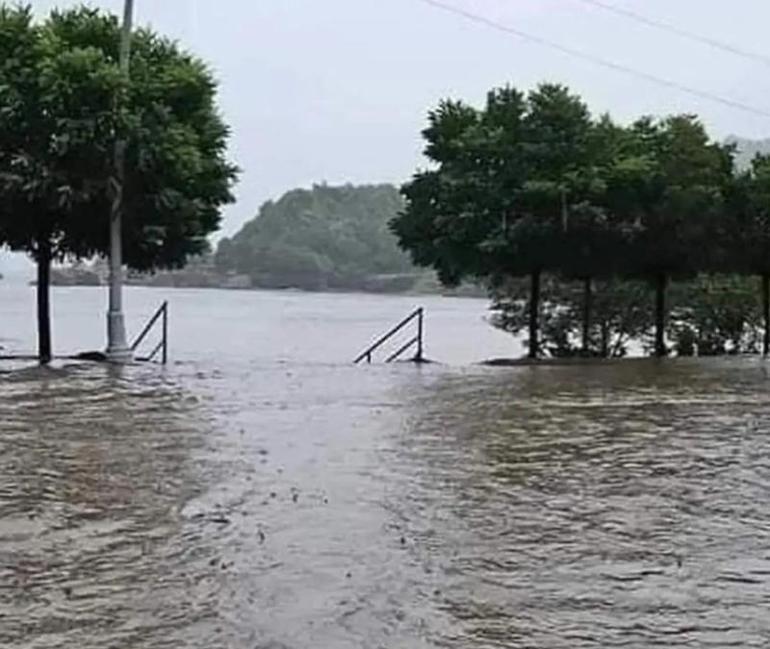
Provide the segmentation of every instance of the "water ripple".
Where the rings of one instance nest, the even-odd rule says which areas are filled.
[[[765,367],[751,362],[632,363],[519,369],[355,368],[325,364],[219,364],[184,362],[167,370],[66,365],[52,370],[26,369],[0,376],[0,645],[11,649],[124,646],[157,648],[454,647],[766,647],[770,642],[770,533],[769,390]]]

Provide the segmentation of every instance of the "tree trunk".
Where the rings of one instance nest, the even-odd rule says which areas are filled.
[[[602,358],[610,358],[610,330],[609,325],[606,321],[601,324],[601,354]]]
[[[667,356],[668,351],[666,347],[665,340],[666,308],[666,296],[668,279],[665,273],[661,273],[656,276],[656,283],[655,288],[656,292],[655,313],[655,356],[662,358]]]
[[[531,359],[536,359],[540,356],[539,341],[539,320],[540,298],[540,285],[541,275],[540,271],[532,271],[531,276],[530,303],[529,316],[529,350],[528,357]]]
[[[590,353],[591,347],[590,333],[591,329],[592,299],[592,278],[584,278],[584,288],[582,341],[582,350],[585,357]]]
[[[762,277],[762,315],[765,321],[765,337],[762,343],[762,352],[766,357],[770,352],[770,275],[764,274]]]
[[[38,332],[38,352],[40,365],[46,365],[52,360],[50,313],[50,272],[52,255],[50,242],[46,239],[41,239],[36,257],[37,269],[37,310]]]

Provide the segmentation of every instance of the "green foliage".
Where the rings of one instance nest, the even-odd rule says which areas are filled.
[[[0,55],[4,60],[0,72],[0,177],[0,233],[7,246],[37,255],[43,250],[54,257],[91,255],[97,251],[92,243],[78,235],[94,225],[94,205],[104,184],[105,151],[97,145],[110,137],[113,127],[113,98],[120,85],[118,70],[91,48],[73,48],[62,42],[56,30],[55,15],[47,25],[34,25],[30,9],[0,6]]]
[[[418,174],[402,189],[407,203],[404,212],[391,223],[394,231],[417,265],[433,267],[447,284],[455,284],[467,277],[496,281],[512,276],[521,276],[557,265],[566,241],[554,246],[555,241],[562,239],[565,213],[570,205],[581,205],[594,188],[594,166],[599,164],[600,149],[593,138],[589,112],[580,99],[561,86],[544,85],[526,96],[511,87],[490,92],[485,108],[481,112],[456,102],[444,102],[429,117],[429,127],[422,133],[427,142],[425,152],[436,168]]]
[[[120,31],[116,16],[86,8],[52,12],[44,23],[34,23],[30,8],[13,8],[0,2],[0,242],[15,250],[27,252],[38,261],[39,311],[42,350],[48,327],[47,285],[51,260],[109,255],[109,216],[119,188],[115,160],[116,141],[126,143],[122,212],[124,261],[130,268],[141,270],[181,267],[189,257],[207,251],[207,237],[218,228],[221,207],[232,200],[231,189],[237,169],[225,160],[228,130],[215,108],[216,83],[206,66],[170,41],[144,29],[134,34],[130,81],[123,78],[118,63]]]
[[[583,102],[564,87],[546,84],[527,94],[509,87],[492,91],[483,110],[447,100],[429,115],[429,126],[423,133],[431,168],[417,173],[403,189],[407,207],[391,225],[402,247],[410,252],[415,263],[434,268],[445,283],[455,283],[468,276],[482,281],[493,290],[498,325],[515,333],[528,326],[530,357],[539,355],[538,333],[541,329],[549,354],[624,355],[630,338],[646,338],[653,334],[655,355],[666,355],[666,332],[679,346],[721,351],[752,348],[754,322],[748,304],[731,299],[717,301],[702,279],[695,284],[708,298],[677,301],[682,295],[669,296],[669,282],[716,273],[758,274],[770,278],[770,158],[757,157],[747,172],[735,173],[735,146],[713,141],[700,121],[691,115],[641,119],[624,128],[605,116],[594,119]],[[770,350],[770,298],[762,303],[768,325],[765,347]],[[676,298],[672,320],[668,321],[668,297]],[[584,292],[568,289],[571,280],[581,280]],[[655,288],[655,301],[644,295],[644,284]],[[526,275],[532,277],[528,287],[515,280]]]
[[[402,208],[403,202],[397,190],[389,185],[332,187],[321,185],[308,190],[293,190],[275,202],[266,203],[256,218],[249,222],[232,238],[221,241],[216,256],[217,267],[222,271],[248,274],[257,286],[282,288],[291,287],[310,289],[353,289],[362,287],[369,276],[406,274],[415,272],[407,256],[398,249],[395,239],[388,229],[388,223]]]
[[[233,199],[230,191],[237,170],[225,160],[228,131],[215,108],[216,83],[205,65],[168,40],[148,31],[138,31],[133,38],[131,83],[123,82],[118,66],[119,23],[114,16],[87,8],[53,12],[44,24],[33,23],[30,9],[16,9],[0,4],[0,55],[5,60],[0,69],[0,176],[0,231],[9,247],[34,254],[43,238],[51,244],[54,257],[84,257],[109,253],[108,223],[114,183],[114,145],[119,136],[127,142],[124,224],[124,257],[130,267],[142,270],[183,265],[188,256],[205,251],[208,235],[218,228],[221,206]]]
[[[641,348],[653,351],[654,316],[648,289],[644,282],[617,279],[603,280],[594,283],[588,349],[583,349],[582,336],[585,300],[584,288],[580,283],[550,276],[544,284],[541,321],[543,350],[551,357],[559,358],[584,356],[610,358],[627,356],[635,343],[637,351]],[[755,353],[761,348],[762,318],[757,280],[734,275],[728,276],[699,275],[695,278],[673,284],[671,288],[671,315],[667,328],[668,337],[679,356]],[[493,292],[493,325],[513,334],[519,334],[527,328],[527,284],[519,280],[513,280]]]
[[[730,276],[711,276],[703,275],[689,282],[675,284],[672,288],[672,315],[668,330],[669,337],[673,342],[678,355],[685,356],[691,355],[710,356],[726,354],[755,353],[760,350],[762,318],[757,280],[734,275]]]
[[[610,237],[591,232],[613,233],[600,209],[596,209],[591,199],[603,188],[601,168],[613,160],[609,148],[616,143],[615,130],[605,119],[597,129],[584,102],[561,85],[544,84],[526,95],[510,87],[490,91],[484,110],[476,110],[457,102],[444,102],[429,117],[429,127],[422,133],[426,141],[425,155],[433,162],[433,169],[417,173],[403,188],[407,208],[390,224],[402,247],[410,252],[415,263],[435,269],[443,283],[454,286],[466,278],[496,286],[512,278],[530,275],[532,290],[529,302],[530,357],[540,354],[537,342],[540,275],[555,270],[582,277],[595,271],[598,259],[609,250]]]
[[[770,273],[770,157],[757,156],[749,168],[737,175],[734,181],[728,209],[720,220],[719,229],[714,232],[724,243],[720,263],[722,269],[751,274],[765,275]]]
[[[590,357],[613,358],[626,356],[632,343],[646,337],[651,325],[651,311],[647,303],[648,290],[644,283],[611,279],[596,281],[593,286],[592,313],[587,349],[583,347],[582,335],[585,300],[584,286],[579,283],[549,276],[544,284],[541,319],[542,341],[543,351],[555,358],[586,356]],[[519,280],[512,280],[492,291],[493,325],[512,334],[520,334],[528,325],[527,301],[527,284]]]
[[[621,186],[616,193],[611,185],[607,207],[614,212],[633,215],[636,228],[631,249],[633,253],[622,269],[624,274],[645,277],[680,275],[692,275],[719,257],[718,241],[709,235],[712,222],[721,217],[726,197],[731,185],[733,168],[731,148],[711,142],[703,126],[696,118],[684,115],[657,121],[642,119],[630,128],[633,146],[629,157],[621,161],[625,174],[621,179]],[[618,193],[623,200],[613,200]]]

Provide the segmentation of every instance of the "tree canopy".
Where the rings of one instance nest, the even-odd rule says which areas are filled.
[[[669,307],[666,300],[670,281],[710,273],[759,274],[770,284],[770,266],[766,260],[770,233],[770,163],[760,156],[746,172],[736,171],[734,145],[715,142],[695,115],[677,115],[661,119],[644,117],[627,126],[617,125],[607,116],[594,117],[581,99],[562,86],[545,83],[527,94],[509,86],[491,91],[481,110],[451,99],[430,112],[423,135],[430,164],[402,188],[407,208],[390,224],[402,247],[409,251],[415,263],[434,268],[448,285],[467,277],[479,278],[493,288],[503,327],[520,328],[523,305],[527,304],[530,356],[540,355],[541,278],[547,274],[548,303],[555,307],[547,326],[575,312],[574,299],[561,291],[561,302],[552,302],[554,278],[562,283],[582,279],[583,350],[588,354],[593,347],[591,318],[596,280],[616,296],[604,310],[605,322],[613,322],[611,312],[626,312],[622,302],[639,291],[619,289],[617,282],[643,281],[654,289],[654,348],[656,355],[666,355]],[[514,279],[529,276],[528,299],[522,296],[521,285]],[[640,318],[635,316],[634,321],[623,325],[623,331],[639,331]],[[768,323],[765,348],[770,347],[770,327]],[[599,346],[605,356],[611,346]]]
[[[38,282],[41,300],[47,300],[48,268],[52,260],[109,255],[109,210],[115,194],[114,150],[117,139],[127,142],[123,214],[124,262],[136,270],[181,267],[188,257],[207,250],[207,237],[218,228],[221,207],[232,200],[231,189],[238,170],[226,160],[228,130],[216,108],[216,82],[205,64],[169,40],[147,30],[137,30],[133,37],[130,81],[124,79],[118,67],[120,32],[118,19],[111,14],[86,8],[52,12],[43,23],[34,22],[31,9],[0,4],[0,233],[0,241],[12,249],[27,252],[39,263]],[[44,349],[40,357],[50,357],[50,349]],[[41,337],[41,347],[51,347]]]

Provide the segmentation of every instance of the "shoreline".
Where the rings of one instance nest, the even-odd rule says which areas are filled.
[[[124,288],[144,288],[178,290],[217,290],[237,292],[268,292],[319,295],[354,295],[358,294],[387,297],[439,297],[463,299],[481,299],[488,300],[489,296],[482,292],[475,294],[466,291],[455,293],[450,292],[414,291],[410,290],[402,291],[384,291],[368,290],[364,288],[314,289],[291,287],[282,288],[263,286],[237,287],[229,286],[197,285],[184,286],[180,285],[165,285],[149,283],[127,282],[123,284]],[[51,288],[108,288],[108,284],[95,284],[56,282],[51,282]],[[25,286],[33,288],[37,285],[34,281],[23,281],[25,282],[6,283],[7,286]]]
[[[521,358],[497,358],[487,359],[477,364],[486,367],[497,367],[501,368],[512,367],[553,367],[576,366],[600,366],[604,365],[638,363],[644,362],[651,363],[682,362],[702,361],[707,359],[716,360],[766,360],[760,352],[755,354],[725,354],[713,356],[679,356],[673,355],[663,358],[652,356],[630,356],[619,358],[552,358],[530,359],[525,357]]]

